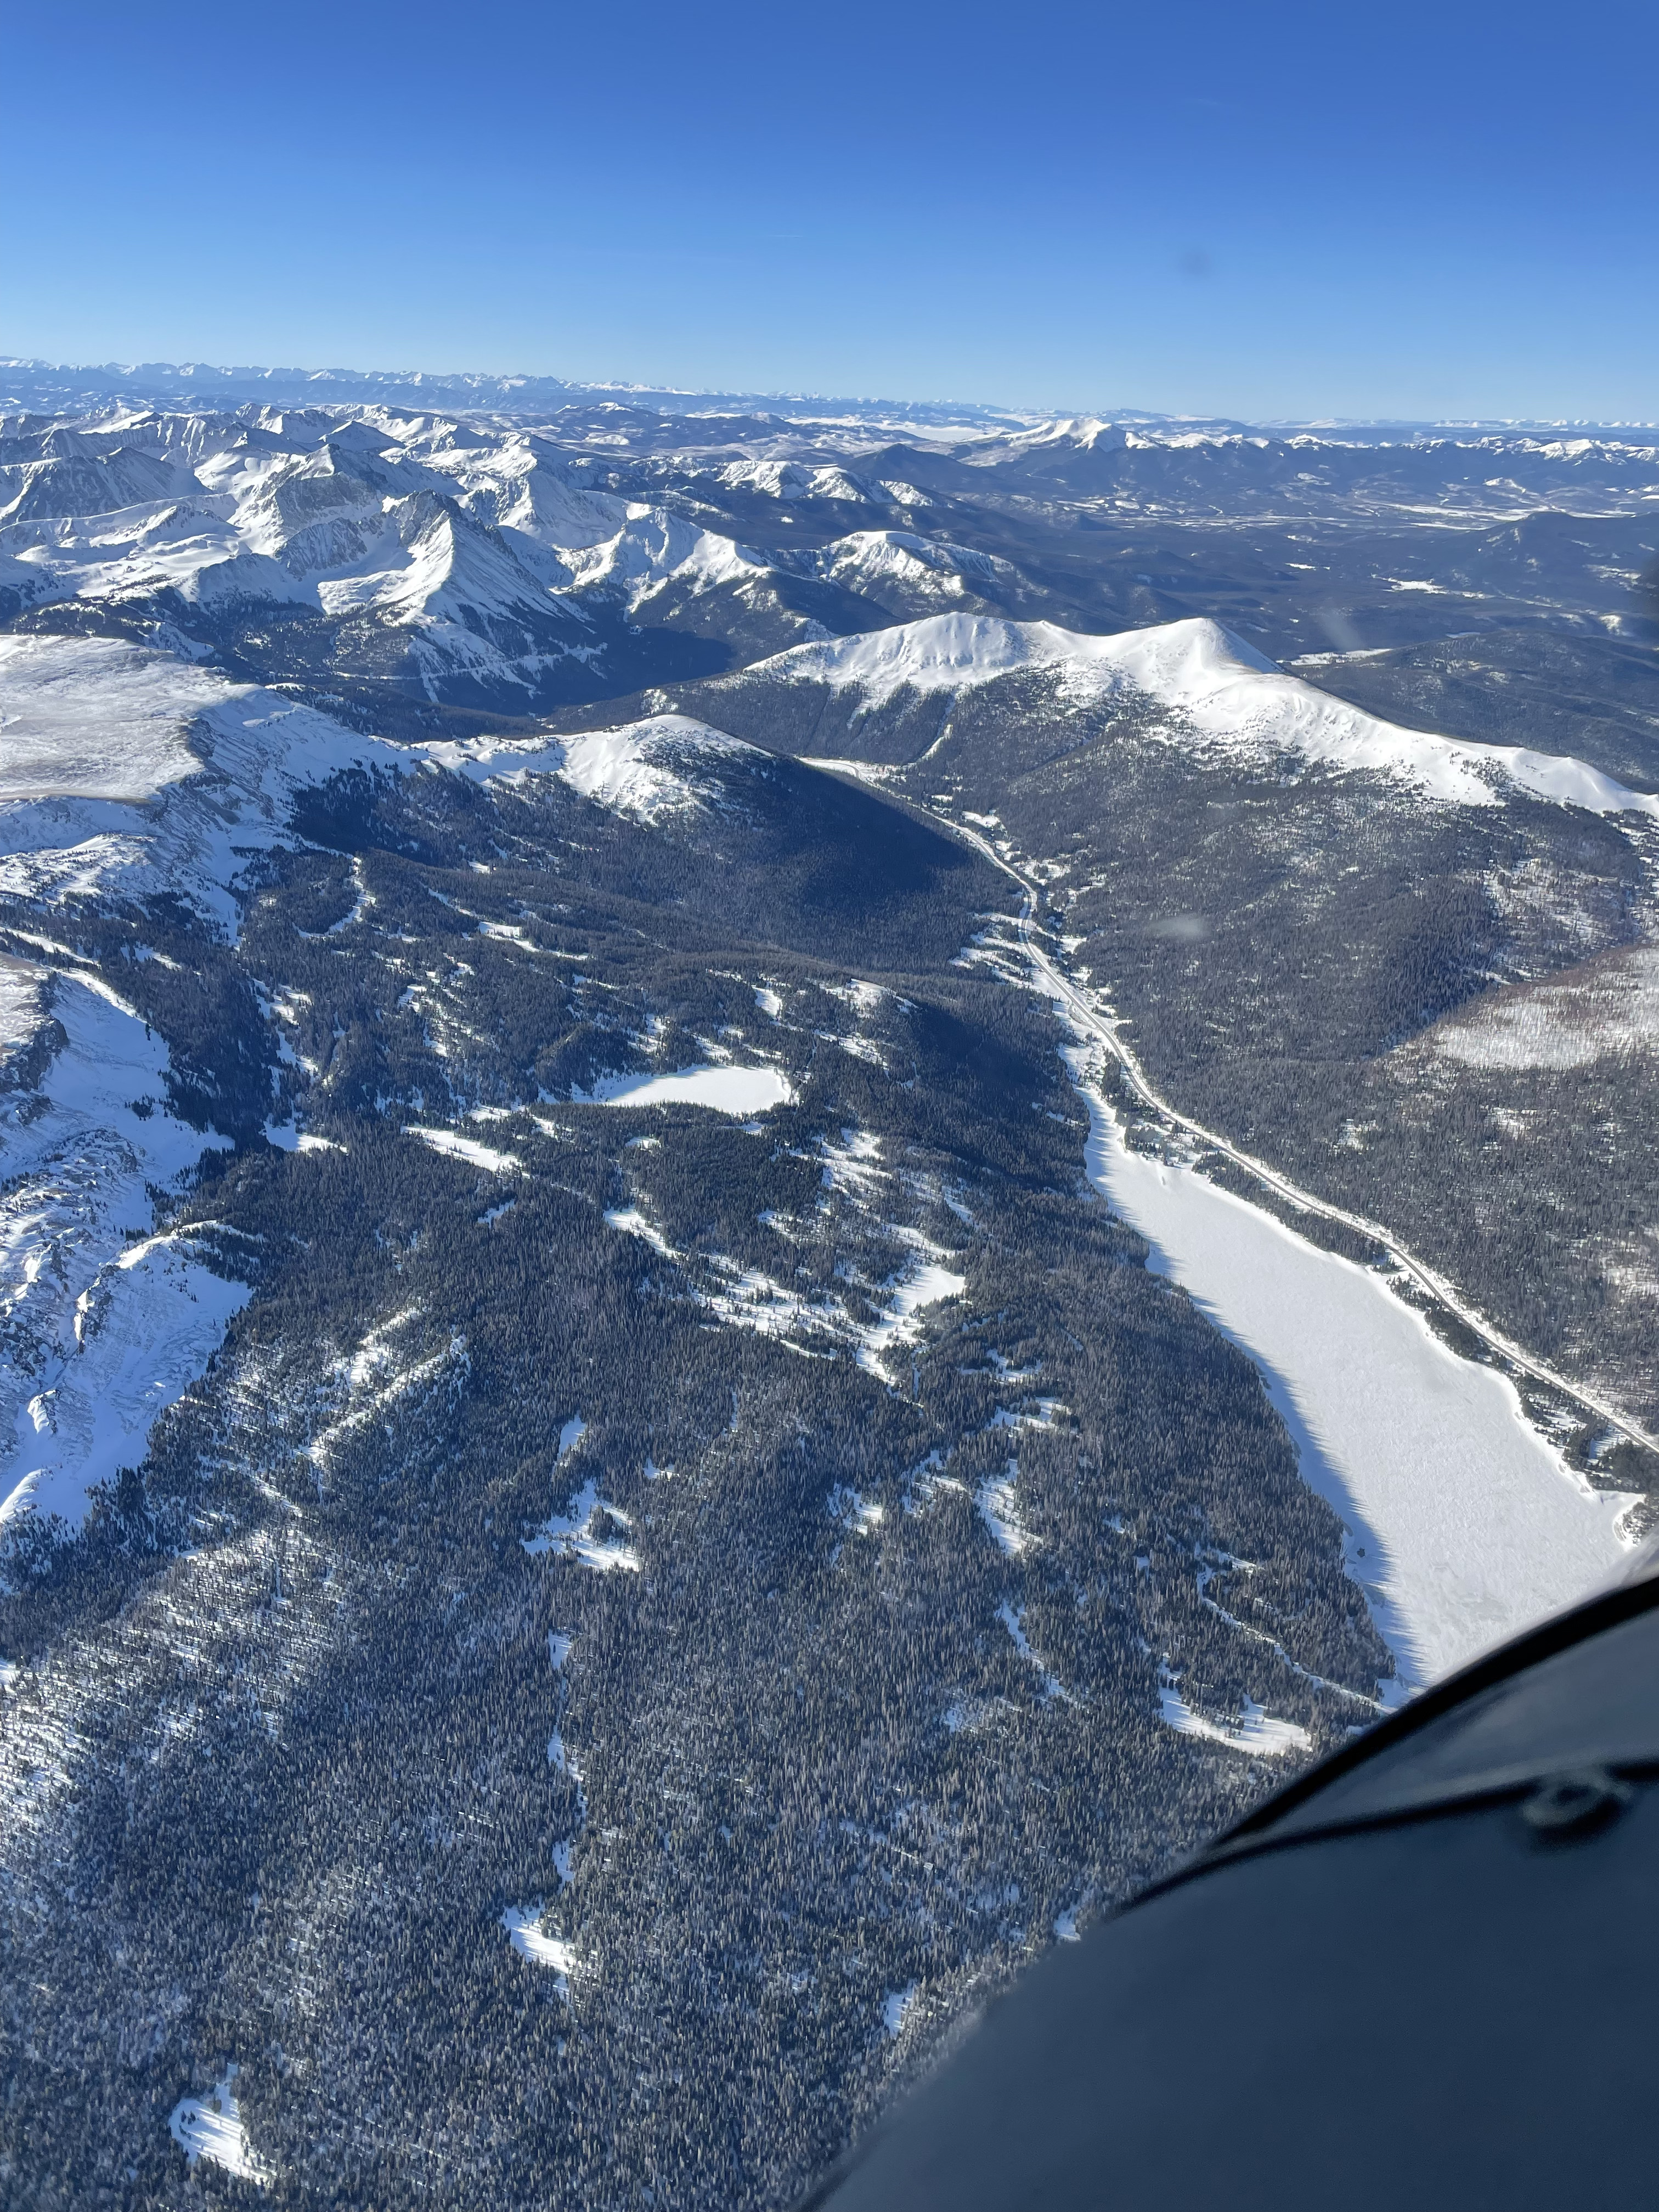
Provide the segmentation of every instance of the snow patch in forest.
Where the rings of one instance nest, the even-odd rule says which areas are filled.
[[[878,1532],[886,1516],[886,1508],[878,1501],[865,1499],[857,1491],[838,1485],[830,1493],[828,1501],[830,1516],[853,1534],[872,1535]]]
[[[883,2002],[882,2014],[884,2032],[890,2039],[897,2039],[902,2033],[907,2017],[919,1997],[918,1985],[913,1983],[902,1990],[887,1993]]]
[[[626,1539],[632,1520],[623,1510],[599,1498],[595,1480],[590,1477],[569,1504],[565,1514],[551,1516],[533,1537],[520,1540],[523,1548],[532,1556],[550,1553],[574,1559],[596,1571],[641,1571],[639,1553]]]
[[[205,2099],[185,2097],[176,2105],[168,2119],[169,2132],[185,2154],[192,2169],[202,2157],[239,2178],[267,2188],[275,2178],[272,2167],[255,2153],[241,2118],[240,2105],[231,2087],[238,2069],[232,2065]]]
[[[1038,1673],[1042,1680],[1044,1698],[1070,1705],[1076,1702],[1048,1668],[1030,1642],[1024,1627],[1024,1607],[1017,1608],[1006,1599],[999,1607],[998,1618],[1007,1632],[1021,1658]]]
[[[500,1919],[514,1949],[539,1966],[551,1971],[556,1978],[559,1995],[568,2000],[569,1978],[576,1970],[575,1949],[565,1940],[550,1935],[539,1925],[544,1905],[540,1901],[523,1908],[507,1907]]]
[[[1165,1676],[1159,1686],[1160,1717],[1176,1731],[1212,1741],[1246,1755],[1276,1757],[1311,1749],[1313,1741],[1307,1730],[1295,1723],[1273,1717],[1247,1698],[1242,1700],[1241,1717],[1236,1723],[1221,1726],[1196,1713],[1180,1696],[1174,1686],[1176,1677]]]
[[[854,1126],[842,1128],[840,1144],[822,1134],[817,1139],[823,1160],[822,1182],[824,1188],[846,1190],[860,1200],[868,1198],[875,1183],[884,1179],[886,1171],[878,1165],[883,1153],[879,1137]]]
[[[889,1295],[876,1322],[863,1329],[857,1358],[860,1365],[888,1380],[884,1362],[895,1347],[916,1342],[921,1333],[921,1313],[928,1307],[962,1296],[967,1289],[966,1279],[935,1261],[919,1260],[885,1287]]]
[[[603,1217],[607,1224],[622,1233],[641,1237],[665,1256],[672,1258],[677,1256],[660,1231],[644,1216],[636,1206],[606,1210]]]
[[[1543,982],[1490,993],[1431,1030],[1425,1041],[1439,1053],[1469,1066],[1489,1069],[1571,1070],[1618,1054],[1659,1052],[1659,948],[1644,947],[1605,957],[1589,967]]]
[[[386,1340],[423,1318],[423,1308],[410,1304],[368,1330],[349,1358],[337,1361],[335,1372],[346,1382],[348,1409],[314,1435],[306,1451],[319,1478],[330,1470],[337,1447],[346,1439],[384,1419],[399,1401],[434,1382],[448,1366],[466,1360],[465,1339],[453,1334],[444,1347],[422,1358],[411,1358]]]
[[[514,1156],[497,1151],[456,1131],[422,1125],[404,1125],[404,1133],[417,1138],[434,1150],[493,1173],[525,1173],[524,1164]]]
[[[729,1324],[786,1340],[794,1328],[839,1336],[848,1334],[852,1327],[844,1307],[832,1297],[812,1298],[768,1275],[763,1270],[743,1267],[727,1255],[707,1254],[708,1264],[729,1279],[718,1289],[697,1293],[701,1303]]]
[[[1011,1458],[1000,1476],[988,1477],[978,1487],[975,1498],[984,1522],[1000,1549],[1007,1557],[1021,1558],[1031,1548],[1034,1540],[1021,1519],[1017,1492],[1018,1464]]]

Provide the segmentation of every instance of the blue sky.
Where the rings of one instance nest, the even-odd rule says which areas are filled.
[[[149,10],[62,1],[10,15],[7,35],[0,349],[47,357],[514,370],[679,385],[1302,417],[1352,416],[1659,418],[1659,7],[1595,0],[1571,12],[1480,4],[986,6],[852,0],[835,8],[556,4],[292,0],[278,8],[165,0]]]

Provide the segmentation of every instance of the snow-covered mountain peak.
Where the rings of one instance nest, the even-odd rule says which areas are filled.
[[[1008,561],[951,543],[901,530],[868,530],[852,532],[822,549],[812,559],[816,572],[832,582],[902,614],[918,603],[940,605],[1018,586],[1019,574]]]
[[[1268,757],[1286,754],[1340,771],[1369,770],[1394,775],[1448,803],[1474,805],[1498,804],[1505,788],[1601,814],[1634,810],[1659,815],[1659,798],[1634,792],[1579,759],[1455,739],[1392,725],[1290,675],[1218,623],[1203,617],[1103,637],[1073,632],[1049,623],[1015,623],[983,616],[952,613],[860,635],[799,646],[759,665],[779,677],[857,690],[866,707],[880,707],[907,690],[923,694],[976,687],[1024,671],[1052,671],[1066,694],[1079,703],[1138,695],[1178,714],[1181,731],[1200,740]]]
[[[634,506],[621,530],[606,541],[585,549],[574,549],[568,558],[577,586],[612,589],[625,594],[632,608],[672,580],[687,585],[696,592],[720,585],[753,580],[770,566],[767,555],[658,507]]]
[[[1064,658],[1063,653],[1041,653],[1043,633],[1061,640],[1069,635],[1045,623],[1018,623],[997,617],[958,612],[935,616],[892,628],[794,647],[759,664],[757,669],[793,681],[811,681],[860,691],[868,704],[882,705],[907,688],[923,694],[984,684],[1018,670]]]
[[[769,758],[763,750],[692,717],[669,712],[618,726],[553,740],[485,738],[462,743],[442,741],[422,748],[428,758],[474,781],[514,784],[533,775],[553,774],[578,792],[615,811],[647,823],[672,815],[721,808],[728,803],[719,776],[720,763],[744,760],[758,768]]]

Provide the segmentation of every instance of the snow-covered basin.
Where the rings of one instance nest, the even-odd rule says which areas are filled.
[[[690,1066],[665,1075],[617,1074],[599,1078],[591,1092],[576,1094],[586,1102],[630,1108],[685,1103],[707,1107],[734,1116],[748,1116],[793,1101],[794,1093],[788,1079],[775,1066],[729,1065]]]
[[[1365,1587],[1378,1629],[1395,1656],[1401,1688],[1413,1693],[1490,1646],[1609,1580],[1630,1557],[1613,1525],[1627,1498],[1595,1492],[1573,1475],[1524,1419],[1514,1386],[1491,1370],[1455,1356],[1376,1273],[1316,1247],[1267,1214],[1185,1168],[1130,1152],[1110,1114],[1091,1097],[1089,1176],[1152,1246],[1151,1266],[1180,1283],[1218,1328],[1252,1357],[1297,1445],[1304,1477],[1343,1518],[1348,1571]]]

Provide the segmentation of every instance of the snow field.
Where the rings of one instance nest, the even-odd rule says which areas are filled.
[[[155,1218],[148,1187],[172,1187],[214,1144],[165,1109],[166,1048],[98,977],[74,971],[54,977],[53,1009],[69,1039],[46,1071],[39,1091],[45,1110],[0,1126],[0,1307],[13,1342],[0,1356],[0,1522],[26,1510],[60,1515],[73,1528],[84,1517],[91,1487],[142,1462],[154,1420],[190,1386],[250,1293],[204,1266],[186,1237],[131,1237]],[[132,1101],[154,1100],[148,1114],[135,1113]]]
[[[45,994],[47,978],[46,972],[24,963],[0,957],[0,1050],[29,1044],[46,1018]]]
[[[161,891],[185,896],[234,936],[240,915],[228,888],[256,854],[285,841],[289,804],[297,791],[355,762],[407,772],[422,757],[374,738],[359,736],[322,714],[258,687],[234,684],[174,655],[100,637],[12,637],[0,641],[0,884],[16,894],[44,899],[106,891],[138,899]]]
[[[501,781],[516,786],[534,775],[552,775],[597,804],[647,824],[674,815],[725,803],[717,770],[721,761],[763,762],[760,750],[691,717],[670,714],[565,739],[486,738],[460,741],[433,741],[420,749],[426,757],[475,781]]]
[[[0,638],[0,803],[67,797],[139,804],[200,768],[185,739],[192,720],[230,696],[232,688],[222,676],[207,674],[184,661],[110,640],[69,641],[15,635]]]

